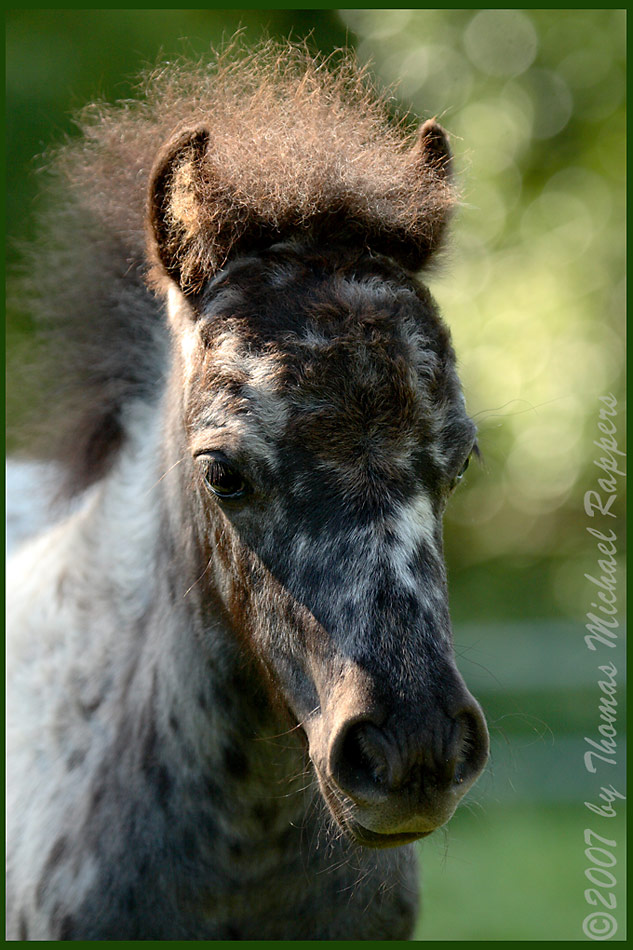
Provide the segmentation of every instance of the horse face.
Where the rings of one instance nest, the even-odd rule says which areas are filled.
[[[441,537],[442,510],[475,445],[475,427],[466,415],[449,338],[429,294],[386,260],[282,246],[234,262],[191,304],[174,291],[171,306],[184,392],[183,413],[188,442],[186,462],[204,574],[200,587],[221,598],[237,635],[266,671],[274,697],[304,730],[321,791],[335,819],[356,842],[376,847],[399,844],[427,834],[447,820],[486,762],[488,743],[483,716],[456,669],[453,655]]]

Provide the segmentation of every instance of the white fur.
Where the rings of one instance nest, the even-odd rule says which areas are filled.
[[[390,521],[390,527],[401,542],[401,546],[398,550],[398,557],[411,558],[416,552],[422,542],[431,552],[436,553],[436,546],[435,535],[437,527],[437,521],[429,497],[423,492],[418,492],[411,504],[399,505]],[[398,573],[402,573],[398,564]]]
[[[69,780],[66,762],[72,753],[88,750],[90,726],[76,713],[77,705],[90,704],[115,677],[118,653],[123,654],[135,617],[141,616],[153,596],[156,519],[152,515],[152,487],[156,480],[156,463],[153,456],[157,443],[154,415],[145,407],[136,407],[130,420],[131,442],[108,477],[96,488],[86,493],[77,510],[23,544],[7,564],[7,665],[12,674],[7,686],[7,751],[11,769],[6,808],[12,819],[12,842],[21,854],[12,863],[14,893],[27,894],[55,839],[64,832],[62,814],[68,814],[70,799],[75,801],[74,821],[80,822],[89,801],[89,769]],[[75,899],[92,885],[90,862],[82,862],[81,879],[74,879],[69,868],[64,870]],[[106,744],[110,722],[105,717],[100,723]]]
[[[51,503],[54,496],[58,475],[56,468],[48,463],[14,459],[8,459],[6,465],[6,544],[7,554],[11,555],[21,543],[48,528],[59,519],[61,512],[53,508]]]

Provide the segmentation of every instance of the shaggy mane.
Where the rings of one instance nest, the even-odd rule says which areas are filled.
[[[138,100],[88,106],[79,116],[80,135],[55,152],[50,165],[50,209],[41,221],[41,241],[27,256],[26,275],[20,286],[20,307],[27,306],[39,324],[47,362],[36,374],[46,382],[41,402],[39,455],[59,460],[66,474],[66,492],[70,495],[102,477],[125,436],[125,406],[135,399],[153,399],[160,390],[167,346],[161,299],[169,279],[147,235],[149,181],[154,165],[167,143],[188,130],[207,130],[202,171],[192,188],[191,163],[182,162],[171,175],[167,218],[183,241],[179,262],[183,289],[197,287],[256,233],[269,240],[297,232],[322,238],[341,233],[341,222],[351,222],[360,237],[382,236],[381,252],[408,242],[419,265],[440,233],[455,196],[440,162],[422,158],[408,117],[394,118],[391,99],[377,91],[351,55],[343,52],[328,60],[312,55],[302,46],[267,43],[248,53],[236,42],[212,63],[168,63],[144,75]]]

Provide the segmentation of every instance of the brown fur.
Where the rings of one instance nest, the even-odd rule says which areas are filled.
[[[155,217],[161,218],[167,246],[160,261],[185,289],[195,290],[239,248],[258,246],[295,233],[310,235],[338,234],[342,226],[362,237],[370,246],[380,242],[382,251],[406,258],[411,267],[420,266],[437,245],[453,196],[448,179],[448,158],[441,129],[431,122],[424,125],[417,138],[405,132],[404,123],[390,120],[385,98],[373,90],[366,75],[349,56],[339,63],[335,74],[300,48],[267,47],[239,63],[222,61],[215,75],[186,71],[169,75],[169,83],[152,87],[151,94],[157,110],[173,116],[173,102],[184,102],[195,83],[199,94],[211,82],[212,101],[190,100],[190,115],[182,119],[175,139],[166,146],[155,173],[162,201]]]

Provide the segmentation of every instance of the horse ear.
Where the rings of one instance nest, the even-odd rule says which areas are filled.
[[[207,128],[200,127],[179,132],[164,148],[158,156],[150,178],[148,213],[150,252],[154,266],[150,275],[158,286],[163,285],[165,275],[177,283],[184,294],[193,294],[202,289],[207,279],[223,266],[229,253],[239,246],[243,249],[278,239],[281,233],[276,221],[267,220],[261,209],[244,207],[227,187],[222,187],[222,178],[209,156],[210,133]],[[379,223],[356,222],[356,229],[364,235],[368,245],[392,256],[407,268],[415,271],[423,267],[440,247],[454,202],[452,183],[452,158],[447,134],[435,120],[431,118],[422,125],[412,154],[414,173],[428,183],[428,194],[420,209],[422,226],[414,236],[407,228],[383,230]],[[332,214],[327,214],[328,229],[332,227]]]
[[[414,147],[414,156],[417,173],[429,182],[430,187],[428,204],[424,209],[424,226],[420,238],[416,239],[402,255],[403,262],[413,270],[418,270],[426,265],[441,247],[448,222],[454,206],[455,198],[452,183],[452,156],[447,133],[433,118],[424,122],[419,129],[417,141]]]
[[[435,119],[431,119],[424,122],[419,130],[417,148],[424,164],[430,166],[438,179],[450,180],[452,176],[452,155],[446,131],[437,123]]]
[[[204,187],[206,178],[204,161],[210,137],[207,128],[198,128],[181,132],[164,147],[157,159],[150,177],[148,213],[150,251],[159,277],[163,272],[176,282],[185,294],[199,290],[208,274],[204,255],[200,253],[200,240],[204,227]]]

